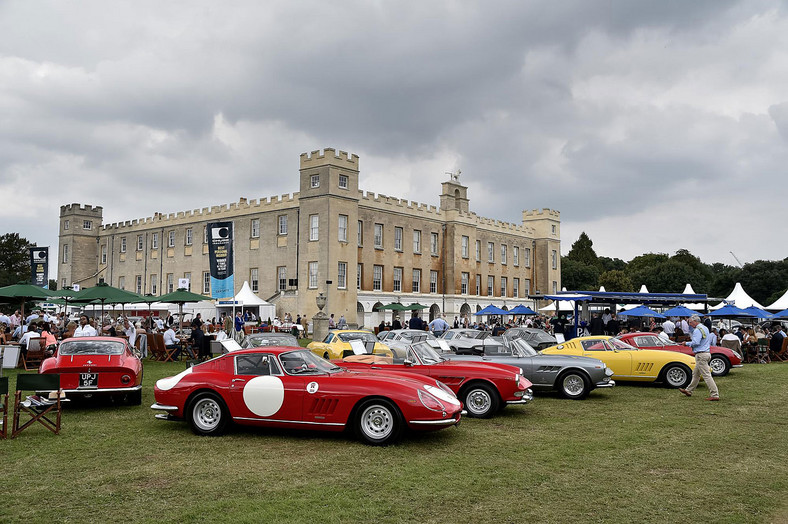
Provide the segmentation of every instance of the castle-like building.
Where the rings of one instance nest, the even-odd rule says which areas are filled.
[[[322,292],[328,300],[324,312],[345,316],[349,323],[373,327],[384,317],[377,307],[393,302],[430,306],[422,315],[431,318],[444,312],[451,323],[454,316],[467,316],[490,304],[509,309],[518,304],[533,304],[527,296],[560,290],[560,213],[549,209],[523,211],[521,225],[477,216],[469,207],[468,189],[455,174],[442,184],[440,208],[359,190],[359,157],[329,148],[300,156],[300,192],[256,201],[242,198],[236,203],[103,225],[103,207],[75,204],[61,206],[59,236],[58,285],[92,286],[101,281],[130,291],[160,295],[177,289],[179,279],[187,278],[192,291],[211,296],[206,223],[231,220],[234,224],[235,292],[246,280],[258,296],[276,305],[278,315],[316,314],[316,296]]]

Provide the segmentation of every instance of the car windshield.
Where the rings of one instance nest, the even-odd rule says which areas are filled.
[[[342,333],[338,334],[339,339],[343,342],[349,342],[352,340],[360,340],[364,342],[376,342],[377,340],[375,336],[371,333],[367,332],[350,332],[346,333]]]
[[[298,374],[312,374],[329,373],[341,370],[341,368],[324,359],[317,356],[310,351],[306,350],[299,350],[281,354],[279,358],[285,371],[289,374],[293,375]]]
[[[636,348],[620,340],[614,338],[606,341],[613,349],[620,350],[636,350]]]
[[[459,337],[471,339],[483,339],[487,337],[490,333],[483,331],[464,331],[462,332],[458,332],[457,335]]]
[[[260,334],[247,337],[242,345],[245,348],[249,348],[271,346],[285,346],[300,347],[297,340],[292,335],[282,335],[272,336],[269,334]]]
[[[516,339],[510,343],[511,348],[512,352],[515,356],[535,356],[539,354],[534,348],[523,339]]]
[[[92,340],[88,341],[83,341],[75,339],[65,341],[59,346],[58,353],[61,355],[119,355],[124,353],[125,346],[123,342],[115,341]]]
[[[530,331],[525,333],[523,338],[529,341],[532,341],[536,343],[548,342],[552,342],[554,343],[556,339],[552,336],[545,332],[540,330],[536,330],[534,331]]]
[[[412,351],[416,354],[423,364],[431,364],[438,363],[444,360],[427,342],[419,342],[411,346]]]
[[[437,340],[435,336],[431,333],[426,331],[408,331],[400,333],[400,338],[407,340],[411,340],[415,337],[423,337],[427,340]]]

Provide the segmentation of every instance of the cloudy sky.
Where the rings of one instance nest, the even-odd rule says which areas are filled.
[[[561,211],[564,255],[582,230],[590,235],[598,254],[627,260],[645,252],[672,253],[684,247],[708,262],[735,264],[731,251],[743,262],[787,257],[782,227],[788,214],[785,179],[788,162],[788,3],[776,1],[679,0],[464,1],[134,1],[4,1],[0,10],[0,232],[17,232],[40,245],[56,246],[59,206],[74,202],[104,206],[104,223],[298,191],[298,154],[330,146],[360,155],[362,189],[437,205],[446,171],[462,170],[461,181],[469,186],[470,208],[480,215],[520,223],[522,210],[547,207]]]

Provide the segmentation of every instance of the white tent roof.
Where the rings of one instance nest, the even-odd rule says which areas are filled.
[[[642,284],[640,289],[639,292],[640,293],[649,293],[649,292],[645,284]]]
[[[733,290],[724,301],[710,309],[715,310],[719,309],[727,303],[733,303],[737,308],[744,309],[753,306],[763,309],[763,306],[750,297],[744,290],[740,283],[737,282]]]
[[[687,308],[698,311],[705,309],[705,304],[701,303],[686,303],[681,305]],[[685,294],[696,294],[691,285],[691,284],[687,283],[682,293]]]
[[[599,291],[600,292],[606,292],[605,288],[604,286],[600,286]]]
[[[574,301],[554,301],[546,306],[539,309],[539,311],[556,311],[556,302],[558,305],[558,311],[563,311],[574,312]]]
[[[239,305],[248,306],[262,306],[271,305],[270,303],[260,298],[251,291],[248,281],[245,281],[241,289],[233,299],[241,304]]]
[[[788,308],[788,289],[777,301],[776,301],[770,305],[763,309],[781,311]]]

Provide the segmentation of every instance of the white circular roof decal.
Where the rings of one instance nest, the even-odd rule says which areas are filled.
[[[282,381],[278,377],[272,376],[259,376],[253,378],[247,382],[243,390],[243,396],[244,402],[251,412],[259,416],[264,417],[272,416],[282,407],[284,398],[284,387]]]
[[[310,382],[307,386],[307,392],[311,394],[313,394],[317,392],[319,388],[319,386],[317,382]]]

